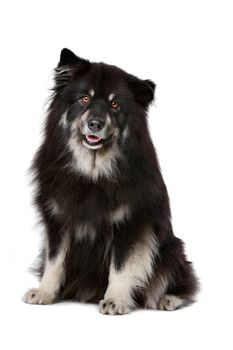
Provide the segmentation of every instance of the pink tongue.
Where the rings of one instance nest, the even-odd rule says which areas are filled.
[[[101,138],[98,137],[94,135],[86,135],[86,137],[89,142],[94,143],[98,142]]]

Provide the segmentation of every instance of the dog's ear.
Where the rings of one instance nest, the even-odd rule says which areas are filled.
[[[86,60],[82,58],[81,58],[76,55],[70,50],[66,48],[63,48],[60,54],[60,60],[58,64],[58,66],[70,66],[70,67],[81,64],[89,63],[90,62]]]
[[[135,98],[138,103],[146,109],[153,100],[154,98],[154,94],[156,86],[154,82],[148,79],[147,80],[143,80],[136,78],[137,79],[133,79],[131,86],[132,86],[135,94]]]
[[[60,60],[55,70],[55,88],[57,92],[59,90],[68,84],[72,77],[75,71],[84,67],[90,64],[90,62],[89,61],[79,57],[74,54],[73,52],[66,48],[63,48],[60,55]]]

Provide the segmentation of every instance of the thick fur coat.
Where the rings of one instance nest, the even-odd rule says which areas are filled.
[[[99,311],[104,314],[124,314],[137,306],[156,309],[173,310],[193,300],[198,288],[198,282],[190,262],[186,259],[183,242],[173,234],[168,194],[160,170],[155,150],[150,137],[147,124],[147,110],[154,97],[155,84],[149,80],[142,80],[116,67],[101,63],[92,63],[78,57],[67,49],[62,49],[60,61],[55,71],[55,85],[46,123],[43,142],[35,156],[32,168],[36,185],[35,202],[41,216],[44,227],[45,239],[39,268],[40,288],[28,290],[24,298],[26,302],[34,304],[46,304],[63,299],[74,299],[82,301],[99,303]]]

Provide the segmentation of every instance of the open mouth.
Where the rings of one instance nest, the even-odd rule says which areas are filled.
[[[89,134],[85,135],[85,141],[90,145],[98,145],[102,143],[103,141],[103,139],[102,138],[95,135],[90,134],[88,135]]]
[[[113,134],[111,134],[107,137],[106,138],[102,138],[93,134],[83,134],[83,142],[85,146],[91,149],[98,149],[104,146],[105,144],[110,142],[112,138]]]

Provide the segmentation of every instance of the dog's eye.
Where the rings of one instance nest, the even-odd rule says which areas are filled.
[[[120,109],[118,108],[120,107],[118,102],[115,100],[114,99],[111,103],[111,107],[116,110],[116,109]]]
[[[86,95],[81,98],[82,103],[86,105],[90,104],[91,100],[91,97],[88,95]]]

